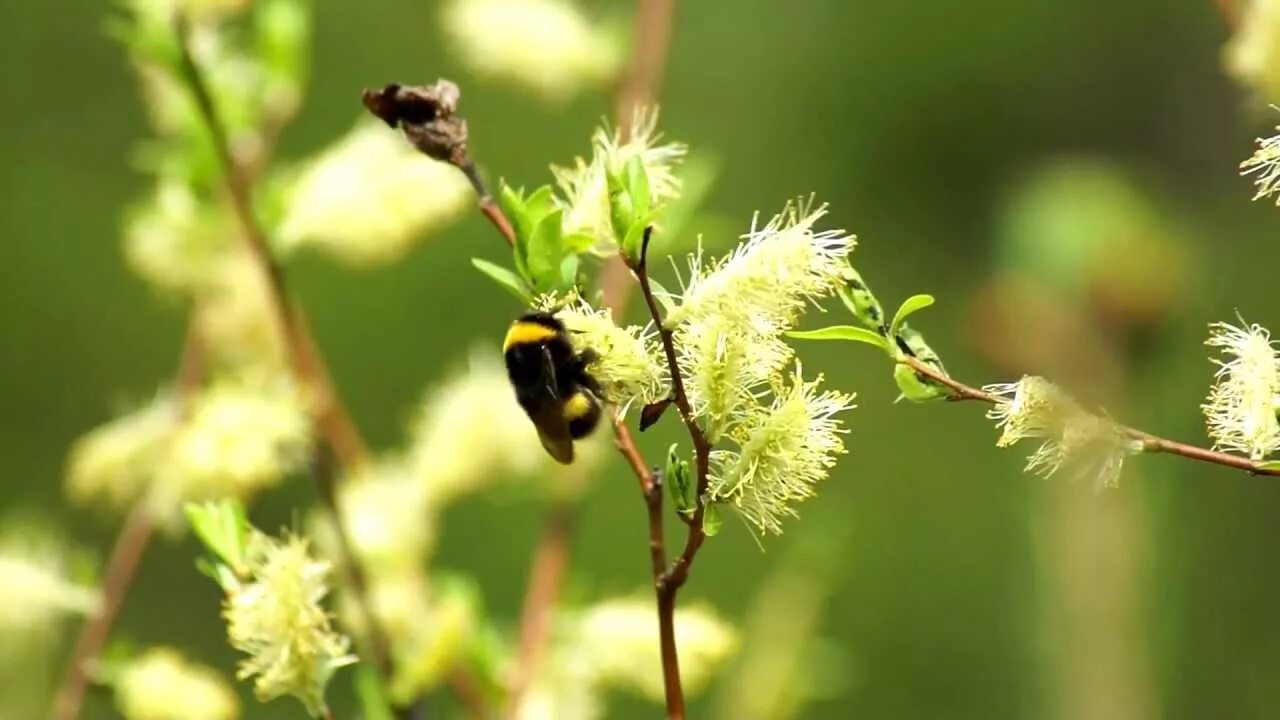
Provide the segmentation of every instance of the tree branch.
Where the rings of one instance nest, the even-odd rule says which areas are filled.
[[[685,703],[681,682],[674,626],[674,616],[677,593],[687,580],[691,566],[706,537],[703,525],[706,507],[705,500],[709,478],[710,442],[697,422],[687,396],[678,362],[672,330],[664,325],[662,315],[652,290],[647,268],[647,252],[653,228],[646,228],[638,261],[634,268],[643,299],[658,330],[672,383],[672,400],[686,427],[695,451],[696,481],[695,508],[687,523],[688,531],[684,548],[671,566],[658,573],[655,564],[655,590],[658,604],[660,644],[664,675],[664,686],[668,718],[685,718]],[[661,542],[661,527],[658,527],[658,542]],[[650,500],[650,516],[654,512]],[[651,528],[651,544],[654,542]]]
[[[367,452],[352,419],[338,397],[325,363],[315,345],[305,317],[289,296],[283,271],[271,253],[269,240],[254,211],[250,181],[231,151],[230,139],[202,70],[191,53],[185,17],[179,16],[175,22],[182,77],[195,100],[210,136],[223,173],[224,183],[247,248],[256,265],[267,281],[270,309],[282,337],[291,368],[312,396],[314,421],[323,444],[317,451],[313,468],[320,496],[335,527],[343,563],[351,581],[355,598],[366,621],[366,638],[372,661],[388,682],[393,671],[389,641],[377,623],[368,595],[366,579],[355,555],[338,503],[336,488],[340,474],[331,459],[336,459],[348,475],[366,463]],[[408,718],[408,712],[401,708],[397,713]]]
[[[155,521],[145,499],[140,499],[132,507],[113,544],[102,579],[102,608],[84,622],[75,642],[62,683],[56,695],[52,717],[56,720],[71,720],[78,717],[89,682],[89,665],[97,659],[106,643],[155,531]],[[204,348],[199,336],[196,314],[191,311],[176,374],[176,396],[180,409],[199,387],[204,371]]]
[[[1127,437],[1141,444],[1142,452],[1169,454],[1195,461],[1223,466],[1257,475],[1280,476],[1280,467],[1164,438],[1130,426],[1118,425],[1119,430]],[[914,357],[904,354],[899,357],[898,362],[908,366],[922,379],[928,379],[949,389],[953,393],[949,399],[957,401],[975,401],[991,404],[1001,403],[1000,398],[981,389],[967,385],[943,374],[934,368]]]

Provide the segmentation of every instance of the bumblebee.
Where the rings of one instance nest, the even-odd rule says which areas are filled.
[[[510,326],[503,344],[504,357],[509,377],[519,403],[535,425],[543,447],[558,462],[569,465],[574,459],[573,441],[585,437],[596,428],[602,415],[599,383],[587,373],[586,368],[595,358],[593,351],[575,352],[564,325],[550,313],[530,312],[520,317]]]

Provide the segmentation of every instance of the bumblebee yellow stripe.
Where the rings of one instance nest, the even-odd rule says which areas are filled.
[[[504,353],[514,345],[525,344],[536,344],[552,339],[557,335],[557,331],[543,325],[531,322],[517,321],[511,325],[505,338],[503,346]]]
[[[585,417],[593,411],[593,404],[590,398],[584,392],[577,392],[565,400],[563,409],[564,415],[567,420],[573,420]]]

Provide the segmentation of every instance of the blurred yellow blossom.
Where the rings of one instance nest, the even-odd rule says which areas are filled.
[[[303,168],[287,196],[285,213],[277,237],[283,250],[292,251],[304,247],[315,247],[350,265],[365,266],[391,262],[403,256],[423,236],[446,225],[471,208],[474,193],[463,175],[450,165],[426,158],[376,122],[361,120],[355,128]]]
[[[161,394],[145,406],[114,419],[94,429],[76,441],[71,450],[67,473],[67,492],[74,501],[85,504],[104,499],[116,509],[126,508],[149,492],[153,483],[169,462],[171,444],[180,427],[181,415],[178,403],[170,395]]]
[[[285,354],[281,333],[272,310],[269,285],[262,270],[243,247],[238,247],[223,256],[213,267],[195,299],[194,312],[201,339],[207,348],[211,362],[232,368],[257,371],[284,368]]]
[[[177,650],[170,648],[153,648],[125,663],[114,680],[116,706],[126,720],[233,720],[240,715],[239,702],[232,688],[213,668],[186,659]]]
[[[577,94],[584,86],[604,84],[618,72],[622,48],[602,29],[591,24],[576,5],[568,0],[452,0],[444,5],[442,23],[460,57],[477,74],[526,86],[550,102],[560,103]]]
[[[422,567],[435,540],[436,525],[435,514],[428,505],[429,495],[425,484],[417,481],[407,463],[399,458],[374,460],[338,488],[338,501],[346,534],[352,545],[352,549],[366,567],[373,573]]]
[[[124,233],[124,253],[129,266],[142,278],[162,290],[188,294],[206,281],[218,262],[235,241],[234,232],[224,217],[202,204],[189,187],[178,180],[162,178],[150,200],[133,211],[126,221]]]
[[[175,441],[174,465],[181,486],[178,495],[187,500],[249,495],[277,483],[288,473],[302,468],[307,458],[311,440],[311,421],[307,403],[297,385],[287,378],[270,376],[261,378],[228,378],[214,382],[193,399],[189,417]]]
[[[101,601],[99,590],[73,581],[69,575],[67,552],[56,541],[36,530],[15,527],[10,523],[0,541],[0,585],[5,589],[0,595],[0,659],[7,661],[20,661],[48,648],[48,644],[58,629],[58,621],[69,615],[92,615],[99,610]]]
[[[324,689],[336,669],[357,661],[349,652],[350,640],[333,629],[330,616],[320,603],[330,590],[327,584],[330,565],[312,557],[306,540],[296,535],[278,539],[255,532],[249,544],[247,576],[228,589],[224,609],[230,644],[248,656],[241,662],[238,678],[254,678],[255,696],[264,701],[284,695],[295,695],[315,718],[325,709]]]
[[[582,655],[601,683],[634,690],[652,699],[661,700],[664,696],[657,616],[651,599],[627,598],[603,601],[585,609],[576,616],[573,634],[574,651]],[[738,648],[739,640],[735,630],[706,605],[692,603],[675,610],[675,631],[682,681],[687,695],[696,695],[706,687],[713,675]]]
[[[1224,50],[1224,59],[1227,70],[1237,81],[1253,90],[1264,100],[1280,100],[1280,0],[1244,0],[1240,5],[1244,9],[1234,33]]]

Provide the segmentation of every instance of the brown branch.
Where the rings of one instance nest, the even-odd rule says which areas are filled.
[[[677,592],[685,583],[695,558],[706,537],[703,525],[706,507],[705,500],[709,477],[709,461],[711,445],[695,417],[686,392],[676,353],[673,331],[665,325],[650,283],[647,266],[647,252],[653,228],[647,228],[642,243],[639,260],[634,269],[644,301],[657,328],[672,381],[672,399],[687,429],[695,451],[696,480],[695,509],[687,521],[688,531],[683,550],[670,567],[655,575],[655,589],[658,607],[660,644],[668,718],[685,718],[685,703],[681,684],[674,626],[674,616]],[[651,543],[661,543],[661,526],[655,533],[651,527]],[[650,499],[650,517],[654,513]]]
[[[114,542],[104,572],[102,583],[102,605],[98,612],[84,622],[74,644],[63,680],[56,696],[52,717],[56,720],[72,720],[78,716],[88,687],[90,666],[98,657],[105,645],[155,531],[155,520],[145,500],[141,498],[131,509]],[[177,369],[175,391],[180,409],[199,387],[204,371],[204,349],[199,337],[196,313],[191,311]]]
[[[577,499],[555,500],[547,515],[541,537],[535,547],[520,617],[520,634],[514,674],[510,681],[507,703],[507,717],[516,717],[519,712],[519,703],[524,692],[535,679],[534,675],[551,632],[554,608],[568,567],[573,533],[577,519]]]
[[[617,93],[616,118],[620,132],[624,138],[629,136],[636,111],[651,104],[659,94],[669,48],[675,0],[640,0],[637,7],[628,66]]]
[[[514,247],[516,239],[514,229],[500,206],[495,201],[486,184],[472,160],[468,156],[458,167],[464,174],[471,184],[477,196],[479,209],[486,218],[490,221],[503,237],[509,247]]]
[[[193,95],[221,166],[225,186],[249,253],[267,281],[270,309],[280,332],[292,370],[311,395],[315,427],[324,442],[317,448],[313,468],[320,496],[334,524],[344,567],[352,584],[353,594],[366,622],[365,633],[372,662],[389,682],[393,669],[389,641],[377,623],[368,592],[367,581],[357,559],[338,503],[336,487],[340,472],[331,460],[336,459],[348,476],[366,462],[367,451],[350,415],[339,399],[324,361],[315,344],[305,317],[289,296],[283,271],[271,253],[269,240],[254,211],[249,176],[232,155],[230,139],[202,70],[190,51],[185,18],[179,16],[175,22],[182,77]],[[400,708],[397,713],[408,718],[408,710]]]
[[[319,431],[333,447],[343,465],[349,469],[363,464],[366,453],[352,420],[336,394],[324,361],[316,350],[304,317],[290,300],[282,268],[271,254],[269,239],[255,215],[247,173],[233,156],[229,135],[218,111],[204,75],[190,51],[185,18],[178,17],[176,24],[182,75],[193,95],[210,136],[224,176],[224,183],[241,228],[247,250],[267,281],[271,312],[283,338],[290,364],[313,397],[315,420]]]
[[[1195,461],[1213,464],[1244,471],[1255,475],[1280,476],[1280,468],[1245,458],[1167,439],[1130,426],[1118,425],[1120,432],[1141,444],[1142,452],[1169,454]],[[936,369],[914,357],[905,354],[899,357],[898,362],[911,367],[922,380],[927,379],[944,386],[952,392],[951,400],[969,400],[992,404],[1001,402],[1000,398],[981,389],[967,385],[943,374]]]

